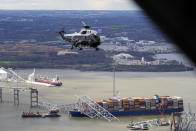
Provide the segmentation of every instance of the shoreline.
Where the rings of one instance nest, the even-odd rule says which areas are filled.
[[[115,67],[115,71],[118,72],[181,72],[194,71],[196,68],[194,67],[189,67],[182,65],[157,65],[159,66],[148,65],[142,66],[144,65],[139,66],[131,65],[133,66],[121,65],[116,65]],[[11,69],[17,70],[34,69],[32,68],[41,69],[59,69],[70,70],[74,70],[84,72],[113,72],[113,65],[105,65],[93,66],[75,65],[75,68],[73,64],[71,69],[70,67],[68,67],[72,65],[70,65],[66,67],[32,67],[19,67],[13,68]],[[4,67],[7,68],[11,68],[9,67]],[[164,67],[166,68],[163,68]]]

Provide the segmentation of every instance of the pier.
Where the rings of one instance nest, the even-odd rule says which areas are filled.
[[[21,90],[17,89],[14,89],[14,105],[19,105],[19,91]]]
[[[36,89],[31,88],[17,87],[2,87],[1,85],[0,90],[0,103],[12,103],[5,100],[3,100],[3,89],[8,90],[13,90],[13,96],[14,100],[13,101],[14,105],[19,105],[20,103],[20,91],[29,91],[30,93],[30,107],[34,107],[38,106],[38,90]]]
[[[61,104],[63,105],[54,104],[42,101],[41,103],[39,100],[39,95],[38,90],[33,88],[17,87],[0,87],[0,102],[3,103],[13,103],[14,105],[19,106],[20,104],[24,105],[28,105],[20,102],[20,99],[22,99],[22,96],[20,96],[20,91],[27,91],[29,92],[30,100],[30,108],[37,108],[43,110],[49,110],[55,107],[56,108],[58,108],[61,113],[68,114],[70,110],[76,109],[79,110],[84,114],[90,118],[95,119],[103,119],[109,121],[109,122],[114,121],[119,121],[119,119],[114,116],[108,111],[100,106],[87,96],[81,96],[83,97],[75,96],[79,98],[78,102],[73,104]],[[8,101],[3,99],[3,90],[13,90],[13,95],[14,99],[13,102],[12,101]],[[91,112],[87,112],[85,111],[87,107],[91,110]],[[92,102],[94,103],[95,106],[91,106]]]
[[[42,101],[43,102],[39,102],[39,95],[38,90],[33,88],[17,87],[5,87],[1,86],[0,89],[0,103],[12,103],[17,106],[21,105],[19,104],[26,105],[28,104],[22,103],[21,104],[20,99],[22,99],[22,97],[20,93],[20,91],[27,91],[29,92],[30,102],[30,108],[36,108],[46,110],[48,110],[54,107],[55,107],[59,108],[60,112],[65,113],[65,114],[69,112],[69,110],[70,110],[76,107],[77,104],[69,104],[59,105],[46,102]],[[13,101],[4,100],[3,97],[3,90],[13,90],[13,99],[14,97]]]
[[[30,107],[32,108],[33,107],[37,107],[38,105],[38,90],[36,89],[31,88],[30,91]]]
[[[20,97],[22,98],[22,96],[20,96],[20,90],[21,91],[29,91],[30,101],[30,108],[37,108],[45,110],[48,110],[54,107],[55,107],[59,108],[60,112],[65,113],[65,114],[69,112],[68,111],[74,108],[76,108],[76,105],[78,104],[69,104],[59,105],[46,102],[42,101],[43,102],[39,102],[39,94],[37,89],[32,88],[16,87],[0,87],[0,103],[13,103],[13,104],[18,106],[18,105],[22,104],[23,105],[28,105],[24,103],[21,103],[20,101]],[[13,90],[13,99],[14,97],[13,101],[4,100],[3,97],[3,90]]]
[[[0,88],[0,103],[2,103],[2,96],[3,98],[2,93],[2,88]]]

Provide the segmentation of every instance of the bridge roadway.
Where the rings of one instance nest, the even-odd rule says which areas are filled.
[[[37,107],[34,108],[44,109],[42,110],[48,110],[52,108],[58,108],[59,109],[61,113],[65,113],[66,114],[71,110],[75,108],[76,108],[77,104],[78,103],[72,104],[68,104],[60,105],[54,104],[43,102],[39,102]]]
[[[40,102],[39,101],[38,106],[33,106],[33,108],[37,108],[43,110],[50,110],[50,109],[55,107],[59,109],[61,113],[67,114],[70,110],[74,109],[77,104],[67,104],[61,105],[53,104],[45,102]],[[14,102],[9,100],[3,100],[2,103],[13,104],[14,104]],[[30,104],[25,103],[21,103],[20,101],[20,105],[30,106],[28,105]]]

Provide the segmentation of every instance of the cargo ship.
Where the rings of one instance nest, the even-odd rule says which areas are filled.
[[[160,96],[156,95],[153,97],[133,97],[121,98],[113,97],[106,100],[96,101],[92,102],[92,104],[91,106],[95,106],[97,105],[92,105],[95,103],[94,102],[108,111],[113,115],[116,116],[123,116],[142,115],[155,115],[166,114],[170,114],[174,112],[182,112],[184,109],[183,104],[183,100],[181,97],[173,96]],[[75,109],[70,111],[69,112],[70,116],[75,117],[87,117],[87,115],[86,115],[78,110],[79,109]],[[93,112],[92,109],[87,106],[86,107],[85,111]]]
[[[62,86],[62,82],[58,80],[54,79],[50,79],[43,77],[37,77],[36,79],[35,77],[35,82],[45,83],[48,84],[55,86]]]
[[[56,78],[49,79],[48,77],[42,77],[44,76],[36,77],[35,76],[35,68],[34,71],[30,74],[28,76],[28,80],[25,80],[26,83],[34,84],[48,86],[62,86],[62,82],[60,81],[58,76],[56,76]]]

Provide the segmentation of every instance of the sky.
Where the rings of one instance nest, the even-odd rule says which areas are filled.
[[[0,0],[0,9],[7,9],[16,10],[14,9],[21,10],[140,10],[138,6],[131,0]]]

